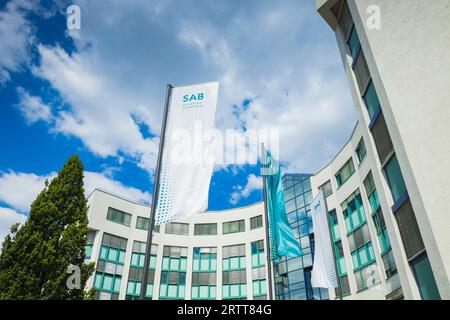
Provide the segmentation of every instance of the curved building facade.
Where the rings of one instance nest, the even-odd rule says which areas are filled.
[[[232,210],[212,211],[197,214],[179,223],[172,223],[156,227],[154,231],[151,260],[148,270],[147,299],[266,299],[268,290],[265,248],[264,208],[262,202],[253,205]],[[105,300],[115,299],[138,299],[144,270],[144,256],[150,207],[136,203],[104,191],[96,189],[88,198],[89,237],[86,251],[87,261],[95,261],[96,267],[94,274],[88,281],[88,287],[96,287],[97,299]]]
[[[366,297],[420,299],[450,299],[450,242],[448,206],[445,200],[450,193],[448,162],[450,155],[450,137],[448,133],[448,121],[450,114],[448,106],[450,79],[448,75],[450,61],[445,53],[450,50],[450,40],[442,30],[450,29],[450,10],[447,0],[426,1],[316,0],[318,12],[334,32],[359,122],[351,139],[332,163],[312,178],[315,193],[322,186],[334,194],[326,198],[330,209],[335,211],[335,229],[340,232],[337,240],[339,258],[343,254],[341,273],[347,297]],[[377,290],[368,290],[366,282],[378,283]],[[370,282],[364,270],[370,266],[368,273],[373,274]],[[396,267],[397,275],[391,275]],[[324,185],[329,180],[331,185]],[[395,268],[390,261],[395,261]]]
[[[412,275],[405,275],[406,260],[402,256],[399,244],[401,240],[400,235],[395,228],[395,217],[391,215],[387,196],[389,192],[388,187],[384,181],[376,163],[374,154],[366,144],[367,138],[363,133],[358,122],[350,139],[331,162],[317,173],[311,177],[312,190],[315,195],[322,189],[326,199],[333,244],[343,298],[350,299],[403,299],[403,294],[399,276],[399,269],[406,277],[408,282],[413,281]],[[339,299],[341,295],[340,290],[330,290],[330,297]]]

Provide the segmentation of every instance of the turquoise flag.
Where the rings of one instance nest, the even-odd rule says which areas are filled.
[[[295,237],[289,225],[286,214],[284,192],[282,182],[280,163],[272,157],[269,151],[266,151],[266,169],[269,174],[265,175],[266,181],[268,214],[269,218],[269,229],[271,253],[271,257],[272,261],[279,261],[282,256],[293,257],[297,257],[303,254],[298,241]]]

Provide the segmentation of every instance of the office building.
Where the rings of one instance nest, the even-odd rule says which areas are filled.
[[[86,285],[97,288],[97,299],[105,300],[130,299],[138,299],[142,282],[143,272],[148,272],[147,299],[267,299],[268,291],[265,246],[264,205],[260,203],[231,210],[201,213],[195,215],[179,223],[172,223],[155,228],[149,267],[144,269],[144,257],[149,219],[150,207],[136,203],[104,191],[96,189],[88,198],[88,209],[89,229],[86,256],[87,262],[94,261],[96,265],[95,272]]]
[[[446,199],[450,194],[450,173],[448,162],[450,155],[450,138],[448,127],[450,116],[450,60],[447,55],[450,50],[450,3],[446,0],[423,1],[415,0],[317,0],[317,10],[335,34],[358,118],[358,122],[350,140],[332,162],[311,178],[313,194],[322,188],[328,196],[327,203],[334,230],[334,241],[339,262],[339,272],[343,297],[350,299],[378,298],[397,299],[450,299],[450,218]],[[335,298],[337,293],[330,290],[330,297]]]
[[[314,245],[314,237],[310,209],[310,204],[312,200],[312,195],[310,178],[310,174],[285,174],[283,177],[283,185],[285,192],[285,202],[288,221],[295,236],[298,240],[301,246],[304,255],[300,257],[292,258],[283,257],[281,262],[275,264],[275,298],[278,300],[321,300],[328,299],[328,289],[312,288],[311,283],[311,275],[313,259]]]

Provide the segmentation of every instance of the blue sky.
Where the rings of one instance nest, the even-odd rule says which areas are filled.
[[[98,186],[143,203],[150,200],[166,83],[177,85],[219,80],[220,86],[216,123],[219,129],[266,128],[274,127],[280,129],[280,155],[285,171],[313,173],[326,164],[347,140],[354,125],[355,116],[333,33],[315,11],[315,0],[284,0],[276,2],[267,0],[238,0],[74,1],[81,9],[81,30],[67,31],[65,11],[72,2],[10,0],[0,6],[0,239],[13,222],[25,220],[32,200],[42,188],[44,179],[53,177],[71,154],[78,153],[85,166],[85,183],[87,192]],[[256,166],[216,167],[211,186],[209,208],[215,210],[250,204],[261,199],[261,183]]]

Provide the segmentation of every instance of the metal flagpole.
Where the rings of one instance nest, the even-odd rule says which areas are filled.
[[[267,200],[267,196],[266,177],[264,169],[262,173],[263,181],[263,193],[265,216],[266,235],[267,265],[268,274],[269,296],[269,300],[273,300],[273,286],[272,271],[271,250],[270,246],[269,223],[268,211]],[[264,166],[266,164],[265,153],[266,155],[264,144],[264,143],[261,144],[262,160],[261,166]]]
[[[145,249],[144,269],[143,276],[140,293],[140,300],[144,300],[146,294],[148,275],[148,267],[149,269],[151,251],[153,230],[155,223],[155,219],[154,219],[156,210],[157,196],[159,188],[160,173],[163,153],[165,139],[166,127],[168,115],[170,99],[173,87],[168,83],[166,90],[164,110],[161,130],[159,147],[157,161],[154,184],[149,222],[149,228],[147,234],[146,251]]]
[[[336,272],[337,281],[338,285],[339,297],[340,300],[343,300],[343,296],[342,291],[338,268],[335,251],[333,238],[331,230],[331,226],[329,218],[329,214],[327,204],[325,198],[325,196],[323,196],[324,202],[325,212],[327,220],[329,234],[330,238],[330,242],[333,255],[333,260]],[[321,189],[322,194],[323,193],[323,189]]]

